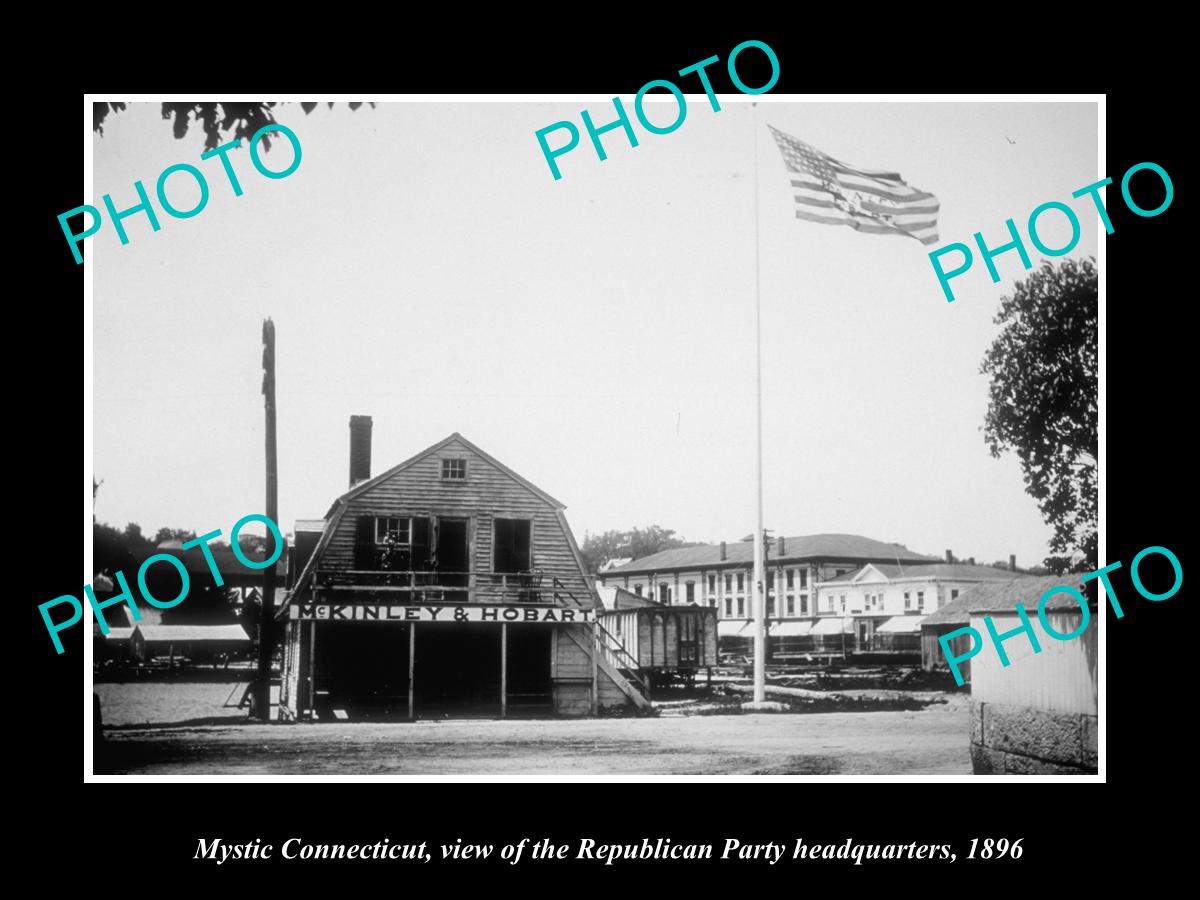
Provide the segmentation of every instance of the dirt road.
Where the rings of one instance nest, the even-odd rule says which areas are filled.
[[[548,775],[615,776],[642,774],[902,774],[907,775],[970,774],[968,706],[961,699],[919,711],[795,714],[715,715],[668,718],[561,720],[466,720],[407,723],[332,723],[290,725],[220,724],[124,728],[110,731],[106,739],[108,771],[113,773],[267,775],[318,774]]]

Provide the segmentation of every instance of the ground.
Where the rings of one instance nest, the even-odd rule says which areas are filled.
[[[220,707],[231,686],[227,684],[129,684],[96,684],[102,702],[106,737],[102,767],[116,774],[185,775],[199,774],[254,775],[330,774],[618,776],[664,774],[772,775],[841,774],[970,775],[968,704],[964,696],[947,694],[944,701],[913,710],[743,714],[734,706],[696,710],[707,714],[684,715],[678,707],[666,709],[661,717],[566,720],[460,720],[381,723],[250,724],[244,712]]]

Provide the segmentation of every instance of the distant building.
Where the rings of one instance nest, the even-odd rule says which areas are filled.
[[[174,660],[184,658],[194,662],[209,662],[221,656],[228,657],[249,652],[251,644],[249,637],[240,625],[147,625],[139,623],[132,631],[130,642],[133,657],[144,662],[158,657]]]
[[[857,649],[863,650],[903,649],[914,651],[918,650],[922,618],[958,598],[961,593],[976,584],[1012,580],[1012,572],[987,566],[940,563],[909,565],[872,563],[817,584],[817,615],[833,615],[853,618]]]
[[[752,617],[753,541],[675,548],[635,560],[597,575],[598,582],[605,586],[618,586],[666,605],[695,604],[717,608],[720,619],[749,621]],[[766,566],[768,619],[797,619],[817,616],[816,589],[821,582],[857,571],[868,563],[916,565],[936,563],[937,559],[912,552],[902,545],[850,534],[822,534],[780,538],[771,541]]]

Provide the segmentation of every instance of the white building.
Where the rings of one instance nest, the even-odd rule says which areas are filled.
[[[1011,580],[1014,574],[1006,569],[966,564],[930,563],[913,565],[869,563],[854,571],[823,580],[816,585],[817,616],[838,616],[852,619],[859,649],[874,646],[876,634],[920,633],[920,625],[926,615],[958,597],[959,593],[976,584]]]

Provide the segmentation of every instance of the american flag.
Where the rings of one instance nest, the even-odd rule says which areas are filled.
[[[781,151],[795,192],[797,218],[828,224],[842,224],[866,233],[908,235],[927,245],[938,242],[936,218],[940,206],[935,196],[907,185],[897,173],[859,168],[839,161],[790,135],[768,125]]]

